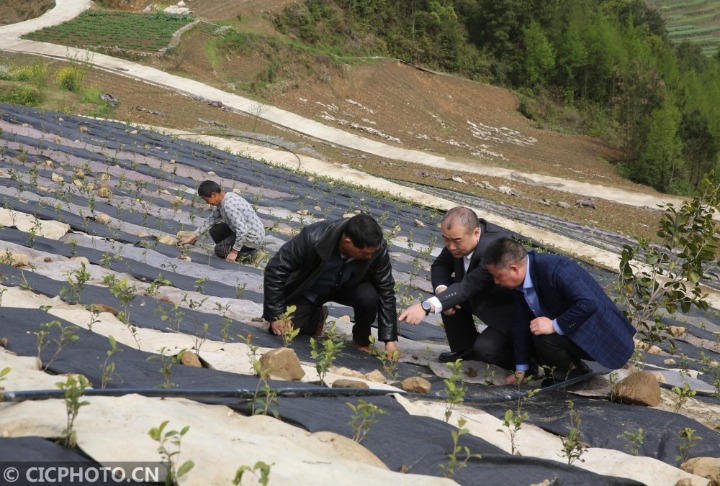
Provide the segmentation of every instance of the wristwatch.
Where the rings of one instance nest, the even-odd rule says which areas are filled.
[[[434,306],[428,301],[423,301],[421,304],[422,307],[425,312],[426,315],[428,315],[434,310]]]

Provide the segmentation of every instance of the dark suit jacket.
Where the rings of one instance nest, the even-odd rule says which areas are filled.
[[[541,305],[548,318],[557,320],[558,325],[565,335],[595,360],[604,366],[613,369],[623,367],[634,351],[633,337],[636,331],[594,278],[574,261],[560,256],[529,251],[529,258],[531,278]],[[532,336],[529,329],[529,322],[534,318],[521,291],[515,291],[517,304],[514,341],[516,364],[529,363]]]
[[[267,264],[264,274],[264,318],[269,321],[275,320],[284,313],[288,301],[312,288],[322,273],[328,260],[339,244],[347,220],[317,222],[303,228],[299,234],[283,245]],[[385,240],[383,239],[381,246],[371,259],[356,261],[352,277],[342,286],[353,287],[367,281],[371,282],[379,294],[378,317],[378,341],[397,341],[397,315],[395,294],[391,263]]]
[[[482,259],[487,247],[498,239],[509,236],[505,230],[482,219],[478,219],[481,233],[480,239],[471,259],[467,273],[465,272],[463,258],[455,258],[445,247],[431,265],[431,280],[433,289],[440,285],[448,286],[447,290],[437,296],[445,310],[457,305],[465,306],[469,305],[472,312],[482,320],[488,326],[511,333],[513,316],[514,292],[495,285],[493,278],[482,263]]]

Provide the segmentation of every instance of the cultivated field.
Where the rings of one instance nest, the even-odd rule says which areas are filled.
[[[694,1],[682,0],[646,0],[646,3],[657,8],[666,23],[671,41],[677,44],[686,40],[701,47],[703,52],[709,56],[717,54],[720,43],[720,2],[713,0],[698,0]]]

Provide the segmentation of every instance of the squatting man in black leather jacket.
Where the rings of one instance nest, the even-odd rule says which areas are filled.
[[[264,274],[264,319],[270,322],[269,331],[276,335],[282,334],[284,325],[280,318],[288,306],[297,306],[292,316],[293,326],[303,334],[321,336],[327,313],[326,303],[331,301],[352,307],[354,312],[353,341],[358,349],[368,351],[370,346],[371,324],[378,318],[378,341],[383,341],[388,355],[398,357],[396,302],[390,257],[380,226],[370,215],[359,214],[347,220],[323,221],[306,226],[299,234],[283,245],[267,264]]]

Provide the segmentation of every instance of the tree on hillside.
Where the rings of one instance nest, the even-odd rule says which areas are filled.
[[[689,182],[692,188],[697,188],[704,175],[715,169],[720,173],[720,141],[712,135],[706,118],[698,111],[684,112],[678,133],[683,141],[683,157],[687,163]]]
[[[524,45],[525,43],[524,69],[526,77],[526,84],[531,87],[545,84],[555,66],[555,54],[552,46],[545,35],[538,23],[534,22],[523,31]]]
[[[578,93],[577,86],[577,80],[579,73],[585,70],[590,61],[588,51],[585,45],[582,41],[579,29],[576,23],[572,23],[560,32],[562,37],[558,40],[557,47],[557,54],[555,82],[563,88],[564,97],[568,102],[572,103]]]
[[[671,189],[683,184],[684,178],[684,165],[681,154],[682,146],[678,133],[681,119],[680,111],[667,99],[664,103],[650,114],[645,145],[640,155],[639,162],[632,174],[634,180],[648,184],[663,192],[667,192]]]
[[[616,117],[622,130],[621,138],[625,147],[629,149],[632,157],[638,157],[640,148],[644,146],[644,138],[647,133],[644,128],[648,114],[659,105],[667,94],[663,80],[657,70],[647,63],[637,59],[629,60],[627,69],[617,68],[615,74],[615,95],[612,99]]]

